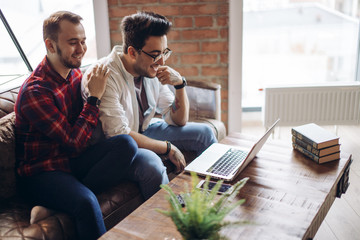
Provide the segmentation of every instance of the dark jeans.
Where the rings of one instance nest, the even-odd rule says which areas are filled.
[[[79,239],[96,239],[106,232],[101,210],[95,194],[119,183],[122,179],[127,178],[127,174],[135,156],[137,151],[137,143],[128,135],[118,135],[92,146],[79,157],[70,160],[73,174],[59,171],[45,172],[29,177],[22,177],[19,182],[21,190],[28,199],[34,204],[65,212],[74,218],[76,223],[76,228]]]

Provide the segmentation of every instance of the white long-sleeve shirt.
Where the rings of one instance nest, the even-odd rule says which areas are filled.
[[[120,134],[128,134],[132,131],[138,132],[139,128],[139,112],[134,83],[134,77],[128,72],[126,70],[120,58],[120,54],[122,54],[122,46],[116,45],[109,55],[99,60],[96,64],[105,64],[110,70],[110,75],[108,79],[106,89],[101,99],[100,112],[100,119],[103,131],[107,138]],[[167,85],[162,85],[157,78],[148,78],[144,77],[143,82],[143,86],[145,89],[149,107],[145,112],[144,121],[142,127],[142,131],[145,131],[156,113],[161,114],[164,120],[171,125],[176,125],[172,120],[170,114],[170,109],[175,97],[168,87]],[[84,86],[87,82],[87,74],[92,71],[93,67],[89,67],[84,75],[82,82],[82,90],[84,99],[86,99],[88,95]]]

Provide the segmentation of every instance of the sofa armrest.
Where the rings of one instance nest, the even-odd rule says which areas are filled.
[[[188,85],[186,90],[189,99],[190,109],[189,117],[191,121],[198,119],[202,119],[204,118],[211,119],[215,119],[221,122],[221,85],[219,84],[209,82],[201,81],[188,80]]]

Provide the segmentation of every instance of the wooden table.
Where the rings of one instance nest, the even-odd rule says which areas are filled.
[[[222,234],[230,239],[309,239],[313,238],[337,195],[346,191],[346,187],[341,190],[341,186],[347,186],[347,175],[351,161],[351,155],[342,152],[340,160],[319,165],[291,148],[291,143],[284,143],[270,139],[249,166],[238,176],[238,180],[244,177],[250,177],[250,179],[242,190],[237,199],[245,198],[246,202],[228,215],[225,219],[230,221],[245,220],[252,222],[252,224],[222,229]],[[155,209],[169,209],[169,205],[166,199],[167,193],[161,190],[113,228],[100,238],[104,240],[109,239],[182,239],[171,219],[159,213]],[[251,146],[256,139],[235,133],[225,138],[222,143],[247,147]],[[182,173],[169,183],[176,194],[184,190],[185,183],[190,183],[191,178],[188,173]]]

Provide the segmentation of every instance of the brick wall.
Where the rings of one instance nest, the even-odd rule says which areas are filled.
[[[152,11],[166,16],[173,24],[172,29],[168,35],[168,47],[174,51],[172,55],[166,63],[175,69],[188,79],[192,79],[202,81],[209,81],[222,84],[222,120],[227,127],[228,117],[228,63],[229,23],[229,4],[228,0],[127,0],[108,0],[111,41],[112,46],[121,44],[122,40],[120,30],[120,23],[123,17],[134,13],[138,11]]]

